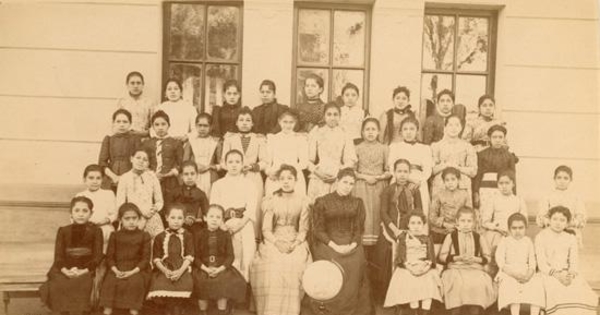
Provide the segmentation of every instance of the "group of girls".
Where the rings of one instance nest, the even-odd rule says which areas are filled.
[[[336,300],[328,304],[306,302],[306,308],[316,314],[330,306],[333,313],[370,314],[373,310],[371,298],[382,298],[385,307],[408,305],[398,311],[429,314],[433,300],[441,301],[452,314],[478,314],[495,303],[517,315],[520,303],[531,304],[531,313],[594,312],[598,299],[578,273],[577,252],[586,218],[584,204],[569,188],[573,174],[569,167],[560,166],[555,173],[556,190],[542,203],[536,222],[544,229],[536,236],[535,245],[525,235],[528,213],[522,197],[516,195],[515,165],[518,160],[508,149],[506,124],[494,117],[495,100],[486,94],[479,99],[480,116],[468,123],[452,92],[446,89],[437,95],[438,111],[421,125],[410,105],[410,91],[404,86],[393,90],[393,107],[376,120],[358,106],[359,88],[350,82],[342,90],[342,104],[322,102],[323,79],[313,74],[304,79],[304,99],[294,111],[276,101],[276,85],[267,79],[259,86],[262,104],[252,110],[241,105],[241,90],[236,81],[227,81],[223,87],[224,105],[214,107],[212,114],[200,113],[182,98],[182,86],[177,80],[169,79],[164,90],[167,100],[156,107],[143,94],[144,77],[135,71],[125,78],[129,92],[112,116],[113,132],[103,140],[97,165],[89,165],[84,172],[85,190],[71,201],[72,224],[58,230],[54,263],[41,295],[52,309],[63,313],[88,312],[93,291],[106,315],[118,307],[138,315],[145,298],[164,303],[167,313],[180,314],[180,301],[194,296],[204,314],[213,299],[223,315],[232,309],[230,302],[254,302],[257,315],[299,314],[304,294],[301,283],[302,272],[312,260],[334,260],[346,270],[346,280]]]

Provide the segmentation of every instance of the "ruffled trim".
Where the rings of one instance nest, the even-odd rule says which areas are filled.
[[[163,241],[163,255],[161,259],[156,258],[154,261],[156,264],[156,260],[161,261],[165,260],[168,256],[168,247],[169,241],[172,235],[176,235],[180,240],[181,250],[181,256],[184,260],[188,260],[193,263],[194,257],[190,255],[184,256],[185,249],[184,246],[184,230],[185,229],[181,228],[176,231],[165,230],[165,237]]]
[[[148,293],[147,299],[149,299],[157,297],[166,297],[183,298],[187,298],[191,297],[192,292],[190,291],[176,291],[160,290],[156,290],[158,291],[153,291]]]

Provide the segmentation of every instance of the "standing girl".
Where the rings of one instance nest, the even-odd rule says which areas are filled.
[[[186,231],[183,227],[185,213],[184,207],[176,205],[172,205],[167,211],[167,216],[168,228],[157,236],[154,240],[152,255],[155,268],[151,281],[149,292],[147,298],[150,299],[155,298],[164,299],[167,315],[179,315],[183,314],[180,307],[182,298],[190,298],[193,287],[193,282],[191,274],[191,265],[194,259],[194,246],[192,234]]]
[[[114,191],[116,191],[120,176],[131,169],[130,157],[135,149],[141,145],[140,137],[130,130],[132,117],[131,113],[124,109],[119,109],[112,114],[114,135],[108,135],[104,138],[99,155],[98,163],[104,170],[104,174],[108,177],[103,188],[110,188]]]
[[[410,99],[410,91],[407,87],[399,86],[393,90],[393,107],[382,114],[379,120],[381,123],[383,132],[379,135],[381,142],[388,145],[402,141],[403,135],[400,133],[401,129],[401,122],[410,117],[415,117],[415,113],[411,110]]]
[[[308,169],[311,173],[307,194],[312,200],[329,193],[334,190],[333,184],[336,180],[336,175],[340,169],[344,168],[353,167],[357,159],[353,142],[345,133],[339,125],[340,115],[341,112],[335,103],[329,103],[325,106],[324,115],[325,125],[321,127],[316,127],[309,135],[309,157]]]
[[[433,160],[430,146],[419,143],[417,139],[419,128],[419,122],[413,115],[403,119],[400,125],[400,133],[402,137],[402,141],[392,143],[389,147],[389,152],[388,165],[393,165],[393,163],[399,159],[405,159],[409,161],[411,165],[411,169],[409,177],[409,181],[418,187],[421,195],[422,208],[426,216],[429,211],[430,198],[428,181],[432,173]]]
[[[473,231],[475,224],[476,216],[472,208],[460,208],[456,216],[457,230],[446,236],[439,255],[441,263],[446,264],[446,268],[441,274],[444,292],[445,308],[451,311],[451,315],[466,314],[480,314],[496,301],[496,293],[489,275],[484,271],[484,267],[490,259],[490,253],[486,242],[481,240],[480,235]]]
[[[414,212],[407,215],[408,219],[408,230],[401,233],[398,239],[396,254],[394,258],[394,264],[395,268],[391,279],[384,305],[384,307],[390,307],[409,303],[410,308],[415,314],[428,315],[431,308],[432,299],[442,302],[441,291],[441,281],[435,267],[435,262],[436,258],[432,241],[426,234],[425,228],[426,220],[423,214]],[[417,313],[418,308],[422,308],[421,312]]]
[[[100,296],[100,304],[104,309],[104,315],[111,315],[115,308],[129,310],[130,315],[137,315],[142,307],[146,291],[147,272],[150,266],[151,237],[148,233],[139,229],[138,225],[142,215],[138,207],[132,203],[125,203],[119,209],[119,219],[121,223],[121,229],[111,235],[108,247],[107,264],[110,271],[104,279]]]
[[[303,295],[301,280],[304,271],[311,258],[306,238],[309,227],[309,199],[303,193],[295,191],[298,173],[295,167],[283,164],[278,171],[278,177],[281,187],[278,191],[266,197],[263,203],[264,221],[263,227],[264,243],[260,244],[259,250],[253,263],[251,273],[251,278],[258,315],[300,315],[300,305]]]
[[[445,89],[438,93],[437,97],[436,112],[425,120],[423,127],[423,143],[428,145],[441,140],[445,137],[445,126],[449,118],[453,113],[455,98],[454,93],[447,89]],[[459,132],[462,131],[462,126]]]
[[[342,89],[341,97],[343,101],[343,106],[341,106],[341,114],[340,125],[350,139],[355,140],[361,139],[362,123],[366,116],[365,112],[357,103],[359,95],[359,90],[357,86],[351,83],[347,83]]]
[[[131,113],[132,117],[131,124],[131,130],[139,136],[143,137],[147,137],[149,133],[151,113],[155,106],[154,101],[145,97],[143,94],[144,84],[144,77],[140,72],[134,71],[126,75],[126,84],[128,91],[128,96],[121,98],[117,101],[117,108],[126,110]]]
[[[256,250],[255,229],[254,223],[257,217],[257,202],[255,189],[253,184],[248,178],[243,175],[244,161],[244,156],[239,150],[231,150],[226,153],[224,157],[225,167],[227,173],[225,177],[215,182],[211,194],[210,203],[218,205],[225,209],[225,222],[222,228],[229,232],[232,236],[234,255],[235,258],[232,264],[244,277],[247,283],[249,280],[249,270]]]
[[[218,176],[217,172],[220,168],[219,165],[222,148],[222,144],[219,139],[210,135],[211,132],[212,118],[209,114],[201,113],[196,118],[196,133],[191,132],[188,138],[188,144],[184,148],[183,161],[194,161],[198,168],[198,177],[196,183],[198,187],[208,196],[210,196],[210,192],[213,182],[217,180]]]
[[[598,297],[579,273],[579,259],[577,238],[566,230],[572,218],[572,212],[564,206],[555,206],[548,211],[549,227],[541,231],[535,238],[536,255],[538,262],[538,268],[542,276],[546,299],[545,310],[546,314],[568,315],[573,314],[591,315],[596,314],[596,309],[598,305]]]
[[[298,123],[298,117],[292,111],[287,111],[279,116],[279,124],[281,131],[275,134],[267,134],[267,167],[265,171],[267,178],[265,184],[265,195],[269,196],[281,187],[277,174],[281,166],[285,164],[293,166],[296,170],[298,174],[302,174],[297,179],[294,191],[302,194],[306,194],[306,182],[302,172],[307,168],[308,160],[308,144],[306,134],[293,131]]]
[[[362,142],[356,146],[357,162],[356,172],[357,179],[353,193],[354,196],[362,199],[365,205],[366,216],[365,221],[365,231],[363,235],[363,245],[368,246],[366,250],[368,259],[371,260],[371,248],[377,241],[379,233],[381,200],[380,196],[387,186],[387,182],[391,176],[388,170],[388,147],[378,141],[378,135],[380,130],[379,121],[374,118],[366,118],[362,124]]]
[[[304,92],[305,98],[303,102],[297,105],[297,109],[299,113],[299,120],[298,131],[301,132],[308,133],[316,126],[321,124],[323,117],[324,106],[325,104],[321,98],[321,95],[324,90],[324,80],[318,75],[311,73],[304,81]]]
[[[380,211],[381,221],[381,231],[377,243],[375,264],[378,270],[377,283],[380,292],[383,294],[387,291],[388,286],[394,267],[393,261],[396,254],[397,244],[397,240],[401,233],[408,228],[408,214],[412,212],[417,212],[422,213],[422,208],[420,192],[415,184],[409,182],[410,164],[407,160],[400,159],[393,163],[395,183],[385,188],[381,195],[381,206]]]
[[[190,102],[183,99],[182,94],[182,84],[176,79],[170,79],[166,81],[165,92],[167,100],[156,107],[155,113],[158,111],[162,111],[166,113],[170,119],[170,132],[173,137],[181,141],[185,141],[187,139],[187,135],[194,130],[194,123],[197,113],[196,109]],[[150,123],[154,124],[153,119]]]
[[[507,131],[505,127],[498,125],[494,125],[489,128],[488,133],[491,140],[491,147],[486,148],[478,153],[478,171],[472,183],[475,207],[478,207],[483,204],[488,202],[494,195],[498,193],[497,186],[497,177],[500,172],[508,171],[515,174],[515,166],[519,159],[513,153],[509,152],[507,147],[504,144]]]
[[[65,314],[82,314],[91,310],[90,299],[95,271],[102,258],[103,237],[101,229],[89,222],[93,212],[93,202],[87,197],[79,196],[72,199],[70,205],[72,224],[59,228],[56,238],[54,257],[54,262],[48,274],[48,280],[40,288],[40,294],[43,302],[54,312]]]
[[[230,233],[221,229],[225,212],[221,206],[212,204],[203,216],[207,226],[195,235],[195,250],[196,258],[194,262],[193,276],[195,293],[199,299],[199,306],[201,311],[201,315],[207,315],[208,305],[209,300],[216,300],[219,315],[224,315],[228,314],[227,309],[229,299],[239,303],[244,301],[246,294],[246,282],[240,273],[232,265],[234,258],[234,253]]]
[[[212,132],[216,137],[221,138],[228,132],[237,132],[236,124],[239,112],[242,108],[240,99],[241,97],[241,90],[237,80],[228,80],[223,84],[224,101],[222,106],[214,106],[212,113],[213,121],[213,125],[211,129]]]
[[[508,306],[512,315],[520,315],[520,304],[530,304],[530,315],[538,315],[541,307],[544,307],[545,298],[541,278],[536,273],[537,264],[533,242],[526,236],[527,222],[527,217],[520,213],[515,213],[508,217],[509,236],[502,239],[498,245],[495,255],[495,259],[499,268],[499,272],[495,279],[499,284],[498,309],[501,310]]]
[[[497,125],[503,126],[506,124],[500,120],[494,118],[495,110],[495,100],[493,96],[487,94],[480,97],[478,101],[479,115],[476,119],[467,123],[463,132],[462,137],[465,140],[471,143],[475,148],[478,153],[490,146],[491,137],[489,131],[490,127]],[[507,142],[503,141],[502,145],[505,146]]]
[[[434,161],[433,172],[435,176],[432,183],[432,195],[435,196],[442,190],[444,185],[441,176],[442,171],[448,167],[453,167],[457,169],[461,172],[461,176],[459,184],[459,189],[464,189],[468,191],[469,196],[472,196],[471,178],[475,177],[477,173],[477,154],[473,147],[465,141],[458,137],[463,127],[461,119],[457,116],[453,115],[446,119],[446,125],[444,130],[445,136],[441,141],[437,142],[432,145],[433,161]]]
[[[154,173],[148,170],[149,160],[149,155],[144,149],[138,148],[132,156],[131,161],[133,166],[132,170],[123,175],[119,184],[116,197],[116,206],[120,208],[125,203],[133,203],[140,209],[142,216],[139,221],[139,228],[148,232],[154,237],[165,229],[158,211],[163,208],[164,203],[159,180]]]
[[[255,107],[252,111],[254,121],[255,119],[254,130],[257,133],[265,135],[278,133],[281,129],[278,120],[281,115],[289,110],[289,107],[278,103],[276,97],[276,87],[274,82],[270,80],[263,80],[260,85],[259,90],[261,97],[262,104]]]
[[[541,200],[537,217],[537,225],[543,228],[548,226],[550,221],[549,209],[558,206],[562,206],[568,208],[571,212],[571,218],[568,223],[567,229],[575,231],[580,246],[583,246],[582,230],[585,226],[587,219],[587,213],[583,199],[571,190],[569,188],[573,178],[573,172],[571,168],[562,164],[554,170],[554,176],[555,188],[546,197]]]

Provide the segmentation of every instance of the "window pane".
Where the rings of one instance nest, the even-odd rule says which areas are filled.
[[[455,30],[455,18],[452,16],[426,15],[424,20],[423,43],[423,56],[422,60],[424,69],[448,70],[453,70]]]
[[[352,83],[356,85],[359,89],[360,93],[357,105],[362,107],[364,94],[363,88],[364,86],[363,81],[364,76],[362,70],[333,70],[333,95],[332,99],[336,100],[339,104],[343,104],[343,101],[341,99],[341,93],[342,89],[346,83]]]
[[[316,74],[323,78],[324,84],[324,91],[322,95],[321,94],[321,99],[326,103],[328,99],[328,95],[327,91],[328,87],[328,69],[315,69],[301,68],[297,70],[297,75],[296,104],[300,104],[304,101],[306,97],[304,91],[304,82],[307,76],[312,73]]]
[[[427,116],[432,115],[436,109],[435,105],[436,101],[436,95],[441,91],[445,89],[452,90],[452,75],[448,74],[438,74],[424,73],[422,75],[421,98],[422,105],[421,108],[425,108]]]
[[[480,75],[457,75],[456,80],[456,104],[463,104],[467,110],[467,120],[477,117],[478,113],[478,98],[486,93],[486,76]]]
[[[182,95],[184,100],[191,101],[198,109],[200,105],[201,89],[201,80],[202,69],[200,65],[195,65],[183,64],[171,63],[169,73],[171,77],[179,79],[182,84],[183,91]]]
[[[199,60],[203,58],[204,44],[204,6],[188,4],[171,4],[171,16],[169,34],[169,58],[181,60]]]
[[[488,49],[488,18],[463,17],[459,17],[458,40],[458,49],[457,56],[458,70],[469,71],[487,71]]]
[[[313,63],[327,65],[329,61],[330,11],[326,10],[299,10],[298,37],[298,61],[302,63]]]
[[[334,16],[334,35],[333,58],[334,65],[363,66],[364,62],[365,38],[365,33],[366,19],[365,12],[359,11],[335,11]]]
[[[221,65],[211,64],[207,65],[205,87],[205,105],[204,112],[212,113],[213,105],[221,105],[223,102],[223,84],[228,80],[233,79],[237,79],[237,66],[229,65]]]
[[[224,6],[211,6],[208,10],[208,57],[223,60],[237,60],[238,56],[238,49],[239,13],[239,9],[236,7]]]

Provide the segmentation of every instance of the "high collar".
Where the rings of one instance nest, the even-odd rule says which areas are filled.
[[[412,106],[410,104],[401,109],[399,109],[395,107],[392,110],[396,113],[402,115],[407,114],[405,113],[411,112],[411,110]]]
[[[403,139],[404,143],[411,145],[414,145],[419,142],[417,140],[411,141],[404,140]]]

